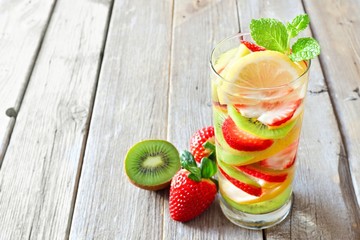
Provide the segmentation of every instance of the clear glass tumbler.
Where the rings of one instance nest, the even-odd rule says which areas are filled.
[[[304,100],[307,88],[310,61],[304,61],[297,63],[290,63],[286,55],[280,56],[279,53],[266,50],[267,53],[252,52],[239,45],[244,40],[252,42],[251,35],[239,33],[218,43],[212,52],[210,61],[213,116],[213,121],[215,132],[219,187],[221,197],[220,204],[223,212],[230,221],[242,227],[253,229],[262,229],[270,227],[284,220],[290,211],[292,204],[292,185],[296,166],[295,162],[302,122],[304,107]]]

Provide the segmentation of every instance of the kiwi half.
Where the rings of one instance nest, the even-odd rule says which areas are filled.
[[[247,118],[241,115],[234,106],[230,105],[228,105],[228,113],[238,127],[245,131],[250,133],[261,138],[268,139],[279,139],[285,137],[292,129],[295,125],[296,124],[296,120],[292,121],[284,126],[278,128],[270,129],[265,125],[258,121],[258,120],[250,118]]]
[[[127,153],[124,164],[126,173],[130,181],[135,185],[143,189],[150,190],[158,190],[163,189],[170,185],[171,179],[180,168],[181,167],[178,150],[170,143],[163,140],[145,140],[134,145]]]

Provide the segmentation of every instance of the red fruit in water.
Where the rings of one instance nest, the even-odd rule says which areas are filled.
[[[235,186],[245,192],[251,195],[256,196],[261,196],[262,192],[262,191],[261,187],[253,186],[242,182],[234,178],[233,178],[229,175],[222,169],[219,166],[218,168],[219,170],[223,176]]]
[[[271,126],[279,126],[285,123],[292,118],[295,112],[300,105],[302,101],[301,99],[297,99],[299,100],[289,102],[271,103],[269,105],[265,105],[264,108],[267,109],[265,112],[258,117],[258,121],[259,121],[266,125]]]
[[[264,51],[267,50],[263,47],[257,45],[251,42],[244,40],[239,41],[247,47],[247,48],[253,52],[260,51]]]
[[[261,170],[251,166],[237,166],[236,168],[245,173],[252,176],[257,178],[262,179],[268,182],[282,182],[286,180],[288,174],[286,173],[273,173],[262,171]]]
[[[228,144],[231,147],[237,150],[242,151],[260,151],[264,150],[268,148],[273,144],[273,140],[269,139],[263,139],[246,132],[239,129],[231,118],[229,116],[224,122],[222,128],[223,135],[225,140]]]
[[[296,156],[298,145],[298,141],[296,141],[286,148],[278,153],[258,163],[262,166],[271,169],[277,170],[281,170],[289,168],[295,163]]]

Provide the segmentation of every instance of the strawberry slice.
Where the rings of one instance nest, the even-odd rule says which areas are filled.
[[[266,110],[260,104],[256,105],[234,104],[235,108],[240,112],[242,116],[249,118],[257,118],[263,114]]]
[[[252,166],[246,165],[248,166],[237,166],[236,168],[245,173],[252,176],[257,178],[262,179],[268,182],[284,182],[286,179],[288,174],[286,173],[274,173],[267,171],[268,172],[262,171]]]
[[[299,99],[295,101],[285,102],[279,102],[266,104],[265,103],[263,107],[268,110],[266,111],[258,117],[258,121],[259,121],[268,126],[279,126],[285,123],[292,118],[295,112],[302,102],[302,101],[303,100]]]
[[[251,195],[256,196],[261,196],[262,192],[262,191],[261,187],[253,186],[242,182],[228,175],[224,170],[219,167],[218,168],[219,170],[224,177],[234,185],[245,192]]]
[[[229,117],[224,122],[222,128],[223,135],[225,140],[228,144],[231,147],[237,150],[242,151],[260,151],[264,150],[268,148],[273,144],[273,140],[269,139],[265,139],[259,138],[253,135],[239,129],[235,124],[233,120]]]
[[[283,150],[269,158],[266,159],[259,162],[260,166],[268,168],[275,170],[282,170],[292,167],[295,162],[298,145],[298,141],[296,141]]]
[[[251,42],[245,40],[241,40],[239,41],[247,47],[247,48],[253,52],[261,51],[265,51],[266,49],[263,47],[257,45]]]

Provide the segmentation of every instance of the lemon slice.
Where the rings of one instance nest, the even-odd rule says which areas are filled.
[[[265,51],[255,52],[252,53],[237,59],[225,73],[224,78],[232,82],[245,87],[258,88],[269,88],[287,84],[294,80],[303,74],[306,68],[306,65],[302,63],[295,63],[291,61],[287,55],[274,51],[269,50]]]
[[[216,71],[218,67],[219,69],[222,70],[217,72],[222,76],[226,75],[226,74],[229,70],[233,69],[233,65],[236,64],[237,61],[243,57],[251,53],[251,51],[243,44],[239,44],[241,45],[237,48],[232,49],[225,53],[221,56],[220,57],[217,63],[218,66],[220,66],[224,67],[221,69],[217,66]]]

